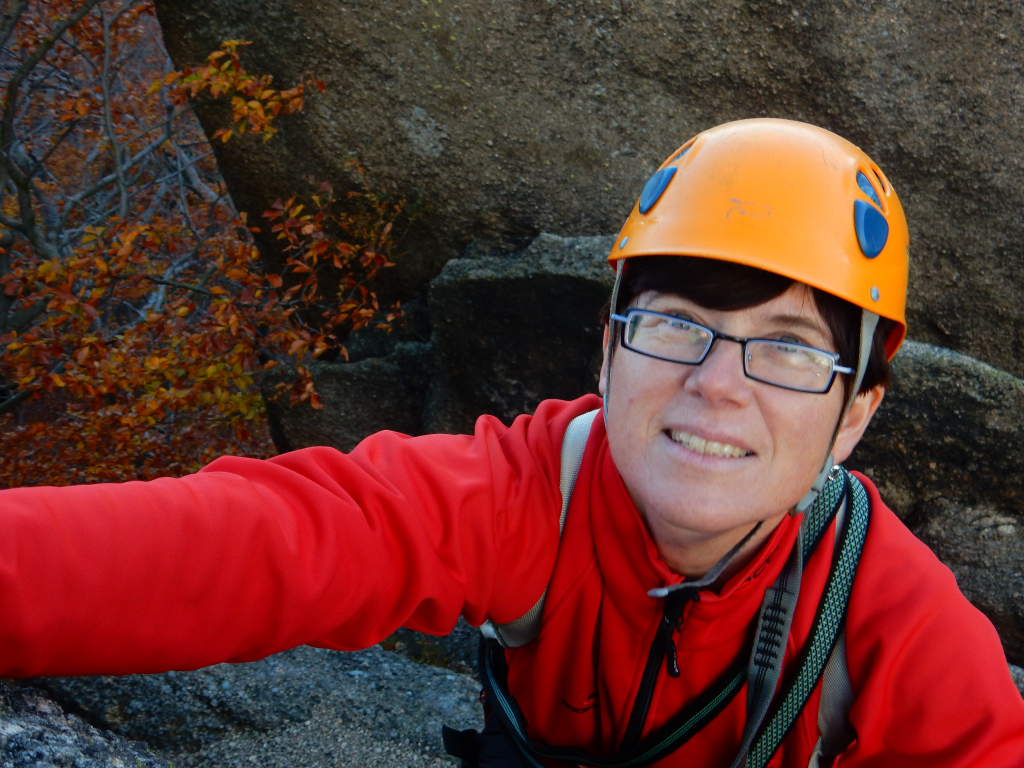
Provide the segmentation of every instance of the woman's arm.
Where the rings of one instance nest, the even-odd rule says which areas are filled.
[[[548,402],[507,429],[495,419],[481,418],[473,436],[406,437],[391,432],[371,436],[348,455],[326,448],[305,449],[264,462],[225,456],[193,476],[149,482],[53,488],[12,489],[0,495],[0,676],[149,672],[196,668],[223,661],[247,661],[308,642],[349,650],[378,642],[402,624],[433,633],[446,633],[462,612],[472,624],[491,617],[504,622],[525,612],[543,592],[557,549],[558,461],[562,435],[570,418],[595,406],[591,397],[572,403]]]

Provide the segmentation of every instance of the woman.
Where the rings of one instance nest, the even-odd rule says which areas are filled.
[[[694,766],[823,764],[838,751],[841,766],[1009,766],[1024,763],[1024,704],[1011,683],[994,628],[961,596],[949,571],[886,509],[869,481],[831,468],[851,453],[882,399],[890,360],[903,338],[908,235],[900,203],[879,168],[856,147],[826,131],[789,121],[755,120],[728,124],[700,134],[674,153],[649,182],[610,254],[618,273],[606,335],[600,393],[569,403],[548,401],[509,427],[482,417],[473,436],[371,436],[348,455],[318,447],[263,462],[224,457],[190,478],[110,486],[12,490],[0,495],[4,528],[0,543],[0,675],[148,672],[254,659],[304,643],[348,651],[378,642],[400,625],[436,634],[449,631],[460,614],[509,646],[486,653],[490,717],[484,735],[462,739],[464,760],[481,765],[529,765],[560,757],[580,764]],[[840,710],[848,737],[833,751],[819,746],[820,669],[782,727],[778,715],[829,610],[837,615],[826,645],[846,648],[833,668],[848,676],[851,702]],[[852,535],[832,520],[842,501],[850,532],[862,525],[847,595],[834,606],[823,600]],[[576,480],[560,491],[563,440],[571,421],[602,408],[585,422]],[[507,641],[533,606],[538,617],[521,645]],[[693,727],[659,752],[683,717]]]

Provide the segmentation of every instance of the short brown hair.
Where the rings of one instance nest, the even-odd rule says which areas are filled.
[[[752,267],[720,260],[688,256],[645,256],[628,259],[625,265],[616,311],[619,315],[642,293],[651,290],[680,296],[706,309],[731,311],[749,308],[766,302],[784,293],[795,281],[789,278]],[[861,309],[847,301],[815,288],[811,288],[816,308],[824,321],[843,364],[854,368],[858,357],[861,316]],[[884,342],[895,323],[881,317],[874,334],[869,360],[859,394],[878,386],[889,388],[891,377]],[[853,383],[853,374],[842,374],[842,380],[847,396]],[[609,322],[610,298],[602,311],[600,320],[604,325]]]

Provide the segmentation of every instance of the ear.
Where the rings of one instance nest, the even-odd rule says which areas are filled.
[[[604,328],[602,345],[603,351],[603,360],[601,370],[599,376],[599,392],[603,397],[606,392],[606,383],[607,379],[610,353],[609,346],[610,329],[609,331],[610,324],[605,324]]]
[[[847,459],[857,445],[882,401],[885,393],[884,387],[879,386],[861,394],[856,397],[848,412],[838,433],[833,450],[835,463],[841,463]]]

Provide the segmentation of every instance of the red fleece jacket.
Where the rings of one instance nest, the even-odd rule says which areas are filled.
[[[679,580],[660,559],[611,460],[601,419],[595,420],[559,547],[559,454],[565,427],[573,417],[600,404],[589,397],[570,403],[548,401],[509,428],[482,417],[473,436],[373,435],[347,455],[323,447],[299,451],[265,462],[227,457],[189,477],[144,483],[8,490],[0,498],[0,676],[153,672],[251,660],[304,643],[351,651],[378,642],[400,625],[442,635],[462,613],[470,623],[510,621],[528,611],[551,579],[540,638],[508,654],[510,687],[538,739],[605,753],[618,749],[663,606],[646,591]],[[848,668],[857,699],[850,716],[859,738],[838,763],[843,767],[1024,766],[1024,703],[1009,678],[997,635],[989,622],[960,595],[951,573],[884,506],[870,482],[862,478],[872,498],[871,523],[849,606],[846,631]],[[687,607],[677,645],[682,676],[658,680],[645,733],[664,724],[748,650],[751,627],[765,589],[774,580],[795,540],[799,519],[786,519],[752,561],[716,594],[707,591]],[[743,691],[713,722],[660,765],[716,768],[732,760],[745,718]],[[791,668],[807,637],[830,564],[833,539],[828,534],[807,564],[785,662]],[[817,691],[771,764],[804,768],[817,737]]]

